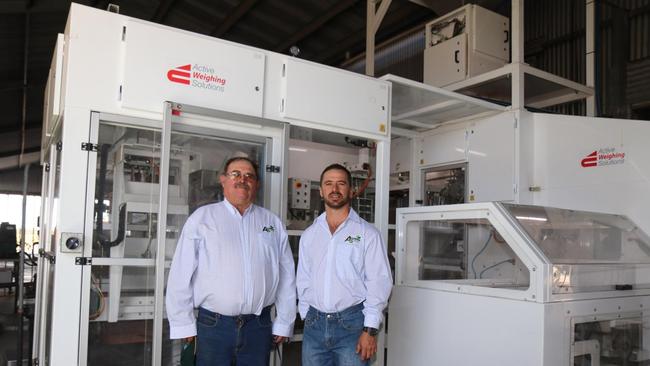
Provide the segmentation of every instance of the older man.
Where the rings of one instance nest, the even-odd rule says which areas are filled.
[[[378,230],[361,218],[350,206],[350,201],[353,196],[350,173],[343,165],[333,164],[324,169],[321,175],[320,192],[325,204],[325,213],[318,217],[301,237],[297,281],[300,313],[305,322],[302,352],[302,366],[341,365],[366,365],[377,349],[376,337],[392,287],[392,278],[386,251]]]
[[[166,305],[172,339],[182,338],[191,342],[196,335],[197,365],[268,365],[272,342],[279,343],[291,336],[296,313],[296,305],[294,263],[286,232],[280,219],[269,211],[252,203],[256,196],[258,185],[257,166],[248,158],[236,157],[228,161],[220,178],[224,193],[225,201],[198,208],[187,220],[181,234],[170,270],[166,296]],[[271,322],[270,309],[274,303],[278,312],[275,321]],[[199,308],[197,319],[194,314],[195,307]]]

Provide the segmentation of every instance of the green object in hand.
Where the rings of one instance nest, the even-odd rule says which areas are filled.
[[[180,365],[183,366],[195,366],[196,348],[196,336],[192,341],[184,343],[182,346],[181,356],[181,360]]]

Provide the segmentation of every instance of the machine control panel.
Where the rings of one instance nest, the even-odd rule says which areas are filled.
[[[310,209],[311,187],[311,181],[306,179],[298,178],[289,178],[289,207],[292,209],[303,209],[308,210]]]

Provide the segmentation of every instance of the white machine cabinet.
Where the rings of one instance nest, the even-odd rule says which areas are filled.
[[[388,365],[527,365],[534,366],[605,365],[646,365],[650,360],[650,238],[625,216],[538,206],[501,203],[477,203],[456,205],[402,208],[397,210],[396,284],[389,309],[389,336]]]
[[[260,163],[260,186],[256,203],[285,218],[288,208],[288,175],[310,179],[294,193],[300,193],[301,219],[317,214],[310,204],[313,172],[291,167],[291,154],[301,154],[300,163],[319,173],[328,164],[341,161],[326,144],[302,144],[290,139],[291,128],[305,128],[322,140],[328,139],[346,147],[347,156],[357,157],[358,147],[345,145],[348,139],[373,146],[372,160],[373,172],[372,201],[374,224],[387,236],[388,163],[390,136],[390,83],[281,55],[72,3],[65,33],[58,37],[44,104],[42,246],[37,289],[33,361],[40,365],[64,366],[75,365],[178,365],[181,348],[181,340],[171,340],[163,302],[168,271],[184,223],[197,207],[224,199],[218,178],[228,157],[246,156]],[[329,154],[317,154],[316,145]],[[383,360],[383,343],[377,357]],[[272,363],[280,362],[275,352]]]
[[[509,19],[499,14],[473,4],[468,4],[425,25],[424,76],[424,83],[434,86],[443,87],[503,66],[509,61]]]

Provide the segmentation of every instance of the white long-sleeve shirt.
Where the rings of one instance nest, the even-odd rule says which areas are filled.
[[[187,220],[180,236],[169,273],[166,295],[166,310],[170,326],[170,339],[184,338],[196,335],[196,321],[193,310],[199,306],[222,315],[261,314],[262,308],[275,303],[277,311],[272,330],[273,334],[288,337],[292,335],[296,312],[296,301],[294,263],[286,232],[280,219],[267,209],[252,204],[242,215],[233,205],[225,200],[218,203],[207,205],[196,210]]]
[[[382,310],[386,307],[392,287],[392,278],[386,250],[383,244],[379,231],[360,217],[354,210],[350,209],[349,215],[332,235],[329,229],[324,212],[303,234],[300,241],[299,259],[296,282],[298,292],[300,316],[304,319],[310,306],[327,313],[341,311],[351,306],[364,302],[364,326],[378,328],[383,318]]]

